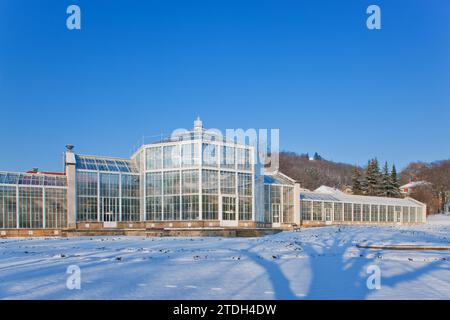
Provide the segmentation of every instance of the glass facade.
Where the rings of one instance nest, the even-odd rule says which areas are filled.
[[[276,224],[290,223],[294,223],[294,183],[286,179],[286,177],[281,176],[278,174],[264,176],[264,222]],[[252,188],[250,187],[248,177],[240,174],[238,184],[240,196],[246,195],[250,195]],[[306,206],[300,214],[306,217],[310,214],[309,208]]]
[[[354,222],[375,223],[386,222],[391,223],[398,222],[396,216],[402,217],[400,222],[407,223],[419,223],[423,222],[423,207],[417,206],[396,206],[362,203],[344,203],[335,198],[335,202],[329,202],[331,198],[326,197],[322,200],[316,199],[312,199],[309,195],[302,198],[300,202],[300,207],[301,219],[304,221],[327,221],[329,220],[337,222]],[[401,201],[404,199],[398,199]],[[328,217],[328,213],[331,213]]]
[[[118,164],[128,163],[127,168],[137,168],[138,166],[133,162],[126,161],[95,158],[84,158],[84,156],[78,157],[87,161],[95,161],[98,165],[94,167],[89,165],[89,169],[85,169],[77,164],[76,177],[77,203],[77,215],[76,220],[82,222],[107,222],[130,221],[140,221],[141,208],[141,196],[140,175],[132,170],[125,170],[125,165],[119,170],[114,169],[110,163],[114,162],[117,168],[121,168]],[[147,183],[152,180],[147,178]],[[106,166],[101,165],[103,162]],[[96,168],[99,170],[92,170]]]
[[[63,227],[67,225],[67,193],[66,189],[61,189],[54,188],[50,189],[45,189],[45,216],[46,228],[59,228]]]
[[[261,176],[254,163],[254,148],[209,134],[198,128],[193,132],[187,132],[176,137],[141,147],[130,159],[77,155],[69,151],[66,155],[66,174],[27,174],[0,172],[0,228],[65,228],[68,224],[68,213],[70,209],[70,222],[105,222],[162,221],[219,221],[221,226],[240,226],[239,221],[265,223],[278,227],[282,224],[294,224],[297,220],[321,222],[362,222],[413,223],[424,222],[424,206],[409,202],[392,203],[346,200],[342,201],[330,194],[311,193],[307,196],[300,194],[300,199],[295,181],[278,172],[272,172]],[[218,224],[208,223],[213,226]]]
[[[143,146],[141,151],[135,157],[145,163],[145,219],[149,221],[225,220],[236,223],[240,220],[253,220],[254,214],[254,189],[255,174],[251,156],[252,148],[233,143],[203,139],[199,136],[184,136],[185,140]],[[237,160],[238,155],[242,165]],[[140,158],[144,154],[144,159]]]
[[[30,173],[2,173],[0,175],[0,228],[6,229],[25,228],[33,229],[50,228],[65,228],[67,225],[67,184],[66,177],[61,175],[49,175]]]
[[[17,195],[16,197],[17,188],[10,186],[0,186],[0,228],[17,228]]]

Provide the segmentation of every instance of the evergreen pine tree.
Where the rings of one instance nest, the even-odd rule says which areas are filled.
[[[361,195],[363,192],[361,185],[361,172],[358,167],[355,167],[353,170],[352,183],[352,193],[355,195]]]
[[[388,197],[392,197],[392,186],[391,177],[389,171],[388,164],[386,161],[385,164],[383,168],[382,179],[381,184],[380,195]]]
[[[366,174],[367,188],[366,194],[370,196],[376,196],[380,195],[380,184],[381,176],[379,167],[377,158],[370,160],[368,166],[366,170]]]
[[[375,175],[377,182],[376,186],[375,187],[375,195],[377,195],[379,196],[383,194],[382,181],[382,175],[379,164],[378,160],[375,157],[374,161],[374,165]]]
[[[368,195],[369,190],[367,176],[367,170],[368,172],[370,165],[371,167],[371,162],[369,159],[367,166],[361,179],[360,180],[361,190],[361,194],[364,195]]]
[[[399,183],[398,179],[395,165],[393,165],[391,173],[391,185],[392,197],[401,197],[401,195]]]
[[[315,160],[322,160],[322,157],[316,152],[315,151],[313,158]]]

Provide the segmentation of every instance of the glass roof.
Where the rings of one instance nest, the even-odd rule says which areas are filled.
[[[102,157],[76,155],[76,168],[83,170],[93,170],[115,172],[120,172],[137,173],[138,170],[133,160],[125,159],[118,159]]]
[[[335,197],[330,194],[320,193],[309,192],[305,192],[300,194],[300,199],[303,200],[310,200],[329,201],[340,201],[339,199]]]
[[[353,195],[345,194],[341,192],[331,193],[307,192],[301,192],[300,197],[301,200],[324,201],[343,202],[358,203],[362,204],[385,205],[392,205],[397,206],[408,205],[413,205],[415,206],[420,205],[412,199],[408,198],[392,198],[371,196],[367,196]]]
[[[39,174],[16,173],[8,172],[0,172],[0,184],[27,185],[52,186],[66,186],[67,184],[66,176],[47,175]]]
[[[264,184],[274,184],[289,185],[293,185],[292,181],[289,180],[279,175],[275,174],[276,175],[264,175]]]

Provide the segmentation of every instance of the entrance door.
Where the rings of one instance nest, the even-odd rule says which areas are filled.
[[[272,204],[272,218],[273,226],[276,227],[280,227],[281,225],[281,204]]]
[[[102,207],[101,205],[103,222],[115,222],[119,220],[119,199],[117,198],[102,198]]]
[[[395,214],[396,223],[399,224],[401,223],[401,216],[402,210],[401,212],[401,207],[397,207],[395,208],[396,216]]]
[[[236,219],[236,197],[224,196],[222,198],[222,225],[225,226],[236,226],[238,225],[238,221]]]
[[[326,207],[325,210],[325,220],[326,224],[331,224],[332,222],[331,215],[332,217],[332,209]]]

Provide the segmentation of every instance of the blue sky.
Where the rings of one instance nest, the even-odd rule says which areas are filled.
[[[171,1],[83,1],[42,1],[1,0],[0,5],[0,170],[24,171],[36,166],[43,170],[61,170],[64,145],[72,143],[80,153],[129,157],[130,149],[143,135],[153,135],[179,128],[190,128],[195,117],[200,114],[207,128],[280,128],[281,149],[298,152],[318,152],[327,159],[363,165],[372,157],[395,163],[401,168],[411,161],[430,161],[450,158],[450,2],[445,0],[349,1],[267,1],[261,0]],[[380,5],[382,13],[382,30],[371,31],[366,28],[366,7],[371,4]],[[82,31],[69,31],[66,27],[66,7],[75,3],[81,7]]]

